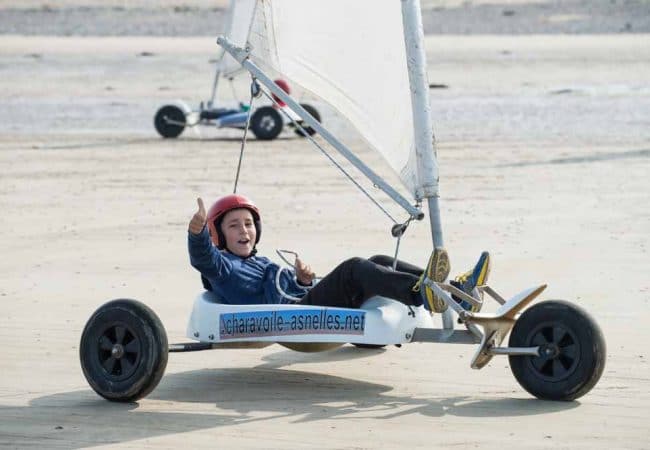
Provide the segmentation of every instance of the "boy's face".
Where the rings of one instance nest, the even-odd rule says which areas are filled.
[[[221,230],[225,237],[227,249],[234,254],[241,257],[248,257],[252,251],[255,245],[257,232],[255,226],[252,214],[248,209],[241,208],[230,211],[226,213],[221,224]]]

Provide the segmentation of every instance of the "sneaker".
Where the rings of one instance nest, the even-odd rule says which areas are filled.
[[[424,279],[428,278],[433,281],[438,282],[444,282],[448,277],[450,269],[449,258],[447,252],[444,248],[436,248],[432,253],[427,264],[426,268],[420,277],[413,289],[416,292],[420,291],[425,308],[432,312],[442,313],[446,310],[448,306],[442,299],[435,295],[434,291],[424,283]]]
[[[485,285],[489,276],[491,265],[489,252],[483,251],[476,265],[473,269],[458,276],[454,280],[450,282],[451,285],[460,289],[468,295],[473,296],[472,293],[475,287]],[[456,296],[451,297],[458,302],[466,311],[477,312],[480,308],[479,306],[473,305],[468,302],[463,300]]]

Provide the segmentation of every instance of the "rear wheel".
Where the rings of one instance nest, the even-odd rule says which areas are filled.
[[[177,106],[173,105],[165,105],[158,110],[155,116],[154,121],[155,128],[162,137],[167,138],[177,138],[183,131],[186,124],[186,116],[183,110]]]
[[[312,136],[317,132],[313,128],[307,125],[302,121],[298,121],[303,128],[306,133],[306,135],[303,131],[296,127],[295,132],[298,136],[305,137],[307,135]],[[321,117],[318,111],[312,106],[308,104],[300,104],[310,115],[320,123],[321,121]]]
[[[509,341],[509,347],[540,347],[540,356],[509,356],[510,367],[519,384],[531,394],[541,399],[570,401],[583,396],[593,388],[601,376],[604,369],[606,354],[606,344],[599,326],[587,312],[578,306],[565,301],[545,301],[537,304],[525,311],[514,325]]]
[[[265,106],[257,109],[253,114],[250,121],[250,128],[257,138],[261,140],[271,140],[276,138],[281,133],[283,126],[283,122],[282,117],[276,109],[270,106]]]
[[[145,305],[134,300],[121,299],[111,301],[101,306],[89,319],[83,331],[80,346],[80,359],[83,373],[91,387],[101,396],[111,401],[128,402],[144,397],[156,387],[162,377],[167,364],[168,346],[165,330],[156,314]]]

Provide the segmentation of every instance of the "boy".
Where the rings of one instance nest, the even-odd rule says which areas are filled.
[[[378,295],[394,299],[410,306],[424,305],[430,312],[443,312],[447,307],[422,281],[425,276],[435,281],[442,282],[448,277],[449,263],[445,249],[437,249],[430,257],[426,271],[407,263],[399,262],[395,271],[386,266],[392,264],[392,257],[352,258],[340,264],[319,282],[314,285],[314,272],[297,257],[295,267],[295,277],[265,257],[257,256],[256,244],[260,241],[262,229],[261,217],[258,208],[247,197],[232,194],[218,199],[206,213],[202,198],[197,199],[198,209],[189,223],[188,244],[191,264],[201,273],[206,287],[214,292],[223,303],[237,304],[291,303],[298,299],[299,304],[355,308],[359,308],[364,301],[373,296]],[[462,275],[456,285],[470,294],[475,286],[485,284],[489,273],[490,261],[488,252],[483,252],[476,267],[471,271]]]

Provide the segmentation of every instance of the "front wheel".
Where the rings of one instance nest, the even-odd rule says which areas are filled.
[[[154,126],[160,135],[165,138],[176,138],[182,133],[186,125],[186,116],[184,111],[180,107],[173,105],[165,105],[158,110],[154,118]]]
[[[304,137],[307,135],[311,136],[315,134],[316,130],[309,126],[301,120],[302,121],[297,122],[303,127],[304,132],[296,126],[294,132],[299,136]],[[316,121],[321,122],[321,117],[317,109],[309,104],[300,104],[300,106],[308,112]]]
[[[512,330],[509,341],[509,347],[539,347],[539,356],[509,356],[510,367],[519,384],[527,391],[540,399],[570,401],[583,396],[593,388],[601,376],[604,369],[606,354],[606,344],[601,330],[592,317],[584,309],[565,301],[546,301],[537,304],[525,311],[516,322]]]
[[[257,138],[261,140],[271,140],[276,138],[281,132],[284,124],[282,117],[276,109],[270,106],[265,106],[257,109],[253,114],[250,121],[250,128]]]
[[[155,388],[162,377],[167,364],[168,352],[168,344],[164,327],[155,313],[145,305],[135,300],[121,299],[111,301],[101,306],[89,319],[82,333],[80,345],[80,360],[83,373],[93,390],[103,397],[111,401],[128,402],[134,401],[145,396]]]

